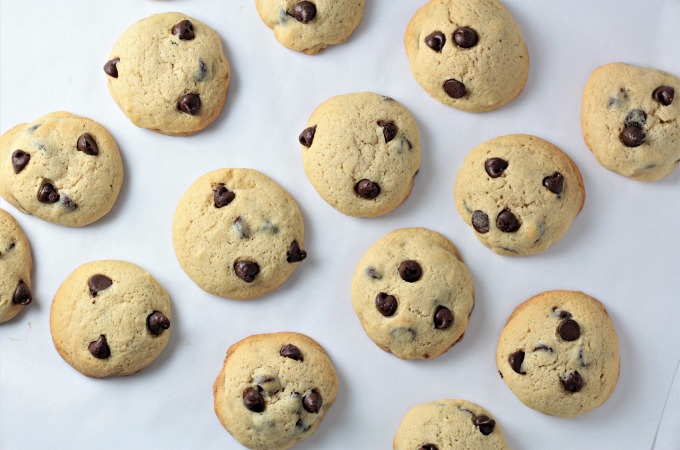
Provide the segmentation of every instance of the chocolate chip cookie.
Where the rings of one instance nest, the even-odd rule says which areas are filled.
[[[175,214],[173,226],[173,240],[176,256],[182,268],[197,285],[209,293],[222,297],[236,299],[248,299],[259,296],[276,288],[284,282],[307,255],[304,249],[304,224],[299,208],[291,196],[277,183],[260,172],[249,169],[220,169],[202,176],[189,188],[180,201]]]
[[[171,307],[167,293],[152,275],[132,263],[123,261],[108,260],[87,263],[79,267],[65,280],[56,293],[51,308],[50,325],[54,346],[63,359],[78,371],[89,377],[100,378],[131,375],[143,369],[158,357],[170,339]]]
[[[670,174],[680,164],[680,97],[680,78],[656,69],[637,67],[621,63],[603,65],[593,72],[586,85],[583,93],[582,126],[585,141],[599,163],[606,168],[630,178],[643,181],[656,181]]]
[[[511,135],[495,138],[476,147],[467,156],[457,176],[454,194],[457,208],[464,221],[472,227],[478,240],[495,252],[502,255],[527,255],[543,251],[562,237],[581,210],[585,199],[584,184],[579,170],[570,158],[554,145],[537,137],[528,135]]]
[[[418,10],[410,22],[405,35],[405,45],[412,73],[417,82],[434,98],[443,104],[466,111],[481,112],[495,110],[515,99],[522,92],[528,76],[529,56],[522,34],[517,24],[506,8],[498,0],[431,0]]]
[[[21,227],[11,215],[0,208],[0,324],[10,320],[22,311],[25,306],[31,303],[33,299],[31,289],[31,275],[33,267],[30,245]]]
[[[611,395],[617,383],[620,363],[618,337],[613,324],[603,305],[592,297],[578,291],[548,291],[533,297],[521,304],[514,310],[500,336],[496,356],[496,363],[501,377],[516,396],[526,405],[545,414],[562,417],[573,417],[589,412],[604,403]]]
[[[383,237],[370,248],[362,258],[356,268],[352,285],[352,303],[366,333],[380,348],[402,359],[424,359],[433,358],[445,352],[463,337],[474,303],[474,285],[470,274],[455,246],[446,238],[439,233],[422,228],[408,228],[394,231]]]
[[[230,65],[223,52],[220,37],[207,25],[184,14],[172,12],[153,15],[139,21],[126,30],[116,42],[104,67],[109,89],[115,101],[128,118],[137,126],[170,135],[191,135],[209,126],[219,115],[225,104],[230,83]]]
[[[410,194],[420,163],[420,149],[418,128],[411,113],[394,99],[369,92],[363,92],[336,96],[322,103],[313,113],[299,138],[301,144],[305,172],[316,190],[326,202],[342,213],[350,216],[373,217],[387,213],[402,204]]]
[[[15,126],[0,137],[0,195],[19,210],[49,222],[67,226],[80,227],[96,221],[108,213],[116,202],[123,182],[123,165],[117,144],[111,135],[104,127],[93,120],[66,112],[53,112],[30,123]]]
[[[321,346],[305,335],[289,332],[254,335],[237,342],[229,348],[223,367],[214,384],[214,409],[221,423],[241,444],[252,450],[287,449],[306,439],[315,432],[324,416],[335,400],[338,388],[338,380],[332,363]]]

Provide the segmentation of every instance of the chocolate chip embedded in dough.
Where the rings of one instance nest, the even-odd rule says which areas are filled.
[[[312,126],[314,127],[309,127],[304,130],[303,131],[299,136],[299,142],[306,147],[310,148],[312,144],[314,139],[316,128],[316,126]]]
[[[112,279],[104,275],[100,274],[95,274],[89,279],[88,283],[90,295],[95,298],[98,294],[98,293],[107,289],[112,285]]]
[[[83,133],[78,139],[76,145],[77,150],[91,156],[95,156],[99,154],[98,146],[94,138],[91,134],[87,133]]]
[[[214,204],[216,208],[222,208],[226,206],[232,202],[235,197],[235,193],[228,190],[224,184],[220,184],[213,190],[213,198]]]
[[[446,42],[446,38],[444,34],[439,31],[435,31],[427,36],[425,39],[425,42],[427,46],[439,54],[441,52]]]
[[[443,84],[443,88],[446,94],[450,97],[455,99],[459,99],[465,96],[467,93],[465,85],[461,82],[457,80],[453,79],[449,79]]]
[[[259,389],[255,388],[249,388],[244,391],[242,397],[243,405],[249,410],[253,412],[260,413],[265,410],[265,403],[264,398],[262,394]]]
[[[475,230],[481,234],[485,234],[485,233],[489,232],[490,226],[488,215],[482,211],[478,210],[473,213],[471,220],[472,225]]]
[[[238,278],[248,283],[254,282],[256,276],[260,270],[259,266],[256,262],[244,260],[238,261],[234,264],[234,270]]]
[[[32,301],[32,294],[30,289],[23,280],[20,280],[15,291],[12,299],[12,303],[18,305],[29,305]]]
[[[525,352],[520,350],[509,356],[508,360],[511,367],[516,373],[524,375],[527,373],[523,371],[522,372],[521,368],[523,361],[525,357]]]
[[[180,40],[192,40],[195,38],[195,34],[193,30],[193,25],[191,21],[187,20],[183,20],[173,26],[172,31],[172,35],[178,35]]]
[[[120,58],[115,58],[111,60],[109,60],[106,64],[105,62],[104,68],[103,68],[106,74],[113,78],[118,78],[118,76],[117,63],[120,62]]]
[[[475,30],[469,27],[461,27],[456,29],[453,35],[454,41],[458,47],[465,48],[469,48],[473,47],[477,44],[478,40],[478,36]]]
[[[148,316],[146,321],[147,327],[151,334],[158,336],[170,327],[170,322],[169,318],[159,311],[155,311]]]
[[[302,401],[304,409],[308,412],[313,414],[319,413],[323,404],[322,396],[318,391],[314,390],[308,394],[309,395],[304,396]]]
[[[284,357],[292,359],[298,361],[305,361],[300,350],[298,347],[292,344],[285,344],[280,350],[280,355]]]
[[[417,261],[411,260],[404,260],[399,264],[398,270],[400,277],[405,281],[411,283],[418,281],[422,275],[422,269],[420,265]]]
[[[98,339],[94,341],[89,344],[88,349],[92,356],[98,359],[107,359],[111,354],[105,335],[100,335]]]
[[[315,6],[313,2],[307,1],[302,1],[297,3],[294,7],[291,15],[297,20],[303,24],[307,24],[315,18],[317,11]]]
[[[375,304],[377,309],[383,316],[388,317],[392,316],[396,312],[398,305],[397,299],[393,295],[389,295],[385,293],[381,292],[376,296],[375,300]]]

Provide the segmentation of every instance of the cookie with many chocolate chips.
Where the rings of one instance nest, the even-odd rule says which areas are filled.
[[[351,216],[374,217],[387,213],[402,204],[410,194],[420,163],[420,149],[418,128],[412,114],[394,99],[369,92],[361,92],[333,97],[321,104],[313,113],[299,137],[302,148],[304,168],[309,179],[322,198],[341,213]]]
[[[175,213],[172,236],[176,255],[182,268],[197,285],[209,293],[222,297],[236,299],[248,299],[259,296],[276,288],[284,282],[307,255],[304,249],[304,223],[299,209],[293,198],[276,182],[259,172],[251,169],[220,169],[202,176],[189,188],[180,201]]]
[[[637,67],[621,63],[602,65],[592,73],[584,89],[581,121],[585,141],[599,163],[604,167],[627,177],[642,181],[656,181],[670,174],[680,162],[680,77],[651,68]]]
[[[50,317],[50,327],[55,348],[65,361],[78,371],[89,377],[100,378],[131,375],[143,369],[156,359],[166,346],[171,334],[171,306],[167,293],[152,275],[135,265],[126,261],[106,260],[87,263],[79,267],[62,283],[53,300]]]
[[[66,112],[53,112],[32,122],[15,126],[0,137],[0,195],[19,210],[49,222],[67,226],[80,227],[96,221],[108,213],[116,202],[123,182],[123,165],[117,144],[109,132],[101,125],[93,120]]]
[[[527,255],[543,251],[562,237],[581,210],[585,199],[584,184],[579,170],[569,157],[554,145],[537,137],[528,135],[511,135],[495,138],[476,147],[467,156],[457,175],[454,195],[457,208],[464,221],[472,227],[478,240],[495,252],[502,255]]]
[[[406,31],[405,44],[412,74],[418,83],[434,98],[442,103],[464,111],[483,112],[497,109],[513,100],[522,92],[528,76],[529,55],[520,29],[508,10],[497,0],[431,0],[416,12]]]
[[[545,414],[562,417],[574,417],[588,412],[600,406],[610,397],[617,383],[620,363],[618,337],[613,324],[603,305],[592,297],[577,291],[547,291],[531,298],[517,307],[508,320],[499,338],[496,356],[496,363],[501,377],[516,396],[526,405]]]
[[[439,450],[460,449],[489,450],[509,450],[509,446],[501,428],[491,414],[479,405],[465,400],[454,400],[446,399],[418,405],[410,410],[403,419],[395,437],[393,446],[394,450]]]
[[[408,228],[394,231],[383,237],[370,248],[362,258],[356,268],[352,285],[352,304],[367,335],[382,349],[402,359],[426,359],[433,358],[445,352],[463,337],[474,303],[474,287],[472,278],[457,249],[449,240],[439,233],[422,228]]]
[[[256,0],[257,12],[262,20],[274,33],[275,38],[286,48],[312,55],[316,54],[330,45],[340,44],[348,39],[358,25],[362,17],[365,0],[314,0],[310,1],[290,0]]]
[[[115,44],[103,69],[106,75],[108,87],[115,101],[128,118],[137,126],[170,135],[191,135],[209,126],[219,115],[225,104],[230,83],[230,65],[223,51],[220,37],[206,24],[180,13],[169,12],[151,16],[139,21],[126,30]]]
[[[22,311],[25,306],[31,303],[33,299],[31,289],[31,275],[33,268],[30,246],[26,236],[18,223],[9,213],[0,208],[0,324],[10,320]]]
[[[332,363],[322,347],[312,339],[304,335],[290,332],[281,332],[270,334],[254,335],[237,342],[229,348],[224,364],[214,384],[214,407],[221,424],[243,445],[252,450],[287,449],[304,440],[314,433],[336,398],[338,387],[338,380]]]

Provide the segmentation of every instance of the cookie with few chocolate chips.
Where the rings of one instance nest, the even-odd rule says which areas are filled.
[[[31,303],[33,299],[31,289],[31,275],[33,266],[30,246],[26,236],[18,223],[9,213],[0,208],[0,324],[10,320],[22,311],[25,306]]]

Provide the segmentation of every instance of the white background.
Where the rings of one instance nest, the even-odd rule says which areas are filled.
[[[429,97],[412,78],[402,40],[408,22],[423,0],[367,0],[363,20],[349,42],[311,57],[282,48],[259,18],[252,0],[43,0],[2,0],[0,7],[0,132],[58,109],[91,117],[106,126],[118,141],[125,163],[125,182],[118,202],[108,217],[83,229],[67,229],[20,213],[0,199],[0,205],[18,219],[31,241],[35,262],[34,303],[13,321],[0,326],[0,449],[241,448],[221,426],[213,412],[212,386],[229,345],[250,334],[288,330],[305,333],[322,343],[336,365],[340,383],[339,397],[316,433],[299,449],[388,449],[404,413],[417,404],[443,398],[466,398],[491,410],[515,449],[649,449],[680,354],[678,279],[680,275],[680,169],[662,181],[642,184],[599,167],[583,141],[580,126],[581,92],[590,72],[601,64],[618,61],[659,68],[680,75],[680,1],[589,1],[506,0],[522,30],[532,58],[527,88],[515,102],[495,112],[473,115],[444,106]],[[202,291],[179,269],[171,243],[171,223],[178,199],[198,176],[221,167],[253,167],[275,179],[297,199],[305,218],[307,259],[281,288],[261,298],[242,302],[214,297]],[[464,340],[442,356],[431,361],[405,362],[379,350],[364,333],[350,303],[350,286],[355,265],[368,247],[392,229],[421,225],[443,233],[458,246],[476,282],[476,305]],[[530,296],[548,289],[581,289],[605,303],[619,332],[622,365],[618,386],[609,401],[593,412],[572,420],[549,417],[521,405],[497,374],[494,358],[497,338],[512,309]],[[561,241],[540,255],[516,258],[498,256],[480,244],[455,210],[453,194],[455,175],[465,155],[480,142],[511,133],[531,133],[555,143],[574,159],[584,175],[587,196],[584,209]],[[210,128],[192,137],[168,137],[132,126],[110,97],[102,68],[116,39],[130,24],[155,12],[179,10],[211,25],[222,38],[232,67],[232,85],[224,112]],[[347,218],[327,205],[316,193],[304,174],[297,137],[314,108],[332,95],[366,90],[392,96],[412,111],[421,130],[422,166],[411,197],[401,207],[380,219]],[[69,367],[54,350],[49,333],[49,304],[59,285],[77,265],[96,259],[127,259],[150,271],[170,293],[173,307],[172,339],[163,354],[148,368],[132,377],[101,380],[88,379]]]

